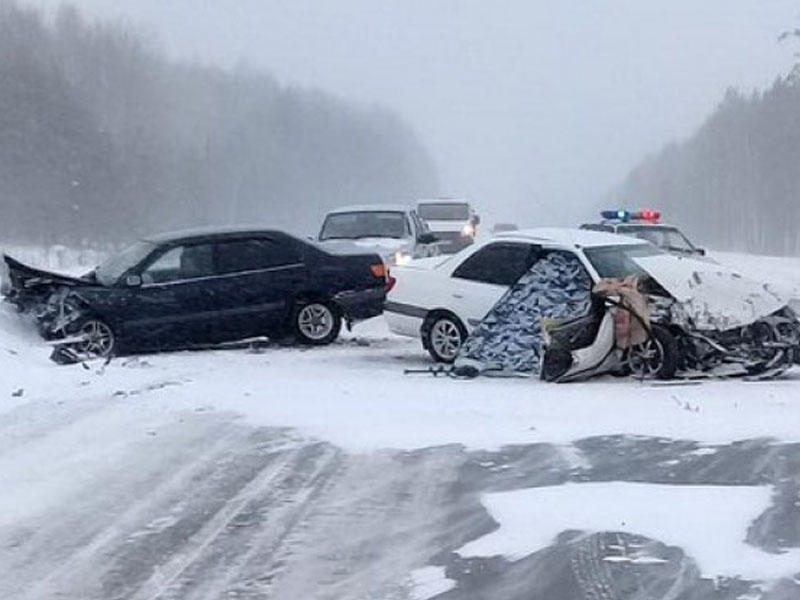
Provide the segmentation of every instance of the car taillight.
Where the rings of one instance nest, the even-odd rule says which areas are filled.
[[[387,270],[386,265],[382,262],[378,263],[370,264],[370,270],[374,277],[382,278],[387,276]]]

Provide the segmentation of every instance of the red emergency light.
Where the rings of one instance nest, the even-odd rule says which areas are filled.
[[[643,209],[636,213],[636,218],[641,220],[652,221],[658,221],[661,216],[661,212],[651,209]]]

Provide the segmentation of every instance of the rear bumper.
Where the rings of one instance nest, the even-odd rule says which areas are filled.
[[[422,325],[424,321],[427,311],[418,308],[392,302],[387,302],[385,309],[384,316],[390,330],[396,334],[413,338],[420,338]]]
[[[385,288],[381,287],[364,290],[341,292],[335,295],[333,299],[341,309],[346,319],[354,321],[368,319],[382,314],[386,297],[386,293]]]

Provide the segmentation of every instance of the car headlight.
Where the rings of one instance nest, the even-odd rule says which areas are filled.
[[[409,264],[412,259],[412,255],[402,251],[397,251],[394,256],[394,263],[401,266]]]
[[[461,232],[462,236],[467,237],[473,237],[475,234],[475,227],[473,224],[469,223],[463,227]]]

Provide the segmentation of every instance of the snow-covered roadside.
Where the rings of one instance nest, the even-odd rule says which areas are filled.
[[[484,495],[483,501],[493,518],[501,524],[499,529],[462,547],[458,553],[465,557],[503,555],[516,560],[545,548],[554,542],[558,534],[569,529],[590,532],[628,532],[683,548],[697,563],[705,578],[738,577],[750,580],[771,580],[794,575],[800,564],[800,548],[779,554],[766,552],[745,543],[748,525],[770,506],[773,490],[767,486],[683,486],[617,482],[571,484]],[[621,551],[620,555],[606,558],[611,562],[643,562],[657,560],[645,555]]]
[[[110,365],[59,367],[47,361],[48,348],[16,328],[9,344],[9,325],[17,316],[3,311],[2,364],[0,413],[23,401],[43,401],[79,404],[86,395],[129,396],[152,411],[192,410],[199,406],[238,413],[252,425],[293,427],[305,434],[356,452],[386,448],[413,449],[459,442],[469,448],[497,448],[508,444],[543,443],[562,444],[593,436],[624,434],[692,440],[713,445],[760,437],[784,441],[800,441],[800,419],[795,418],[800,404],[798,371],[792,371],[784,379],[767,382],[718,381],[694,385],[663,385],[607,378],[577,384],[555,385],[527,379],[495,380],[487,378],[468,381],[403,373],[403,368],[429,365],[416,341],[391,336],[381,318],[361,325],[339,343],[323,349],[271,348],[259,353],[237,350],[174,353],[114,360]],[[23,396],[12,396],[22,388]],[[141,394],[148,387],[154,393]]]
[[[800,258],[794,258],[767,256],[752,255],[730,252],[712,252],[710,256],[721,263],[735,269],[743,275],[756,281],[766,281],[786,290],[795,298],[800,298]]]

